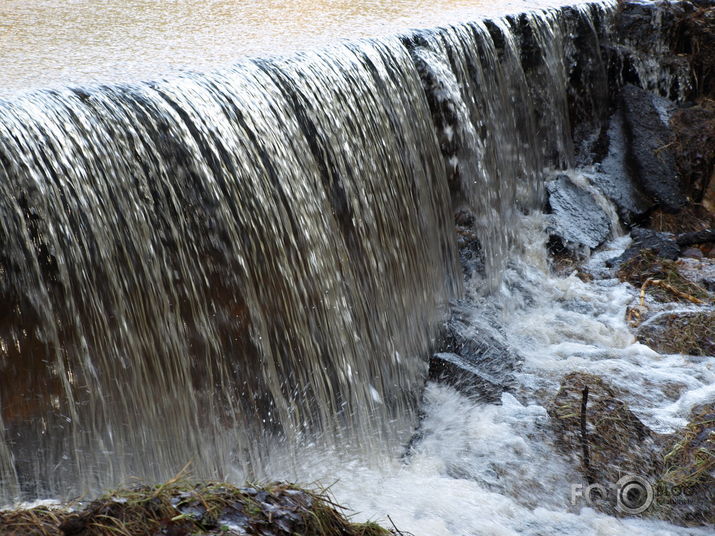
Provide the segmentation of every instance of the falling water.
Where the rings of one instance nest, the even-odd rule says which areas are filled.
[[[372,458],[395,454],[411,432],[437,324],[444,316],[448,300],[463,293],[451,221],[454,208],[467,207],[475,212],[487,270],[486,289],[497,285],[514,239],[513,217],[540,205],[543,169],[567,165],[573,158],[567,94],[568,47],[576,47],[559,8],[336,46],[280,59],[246,61],[229,69],[147,83],[35,92],[0,102],[0,422],[0,500],[49,494],[66,496],[106,488],[137,474],[148,481],[170,477],[189,461],[195,476],[217,478],[264,477],[270,456],[299,457],[303,446],[316,444]],[[592,18],[613,10],[611,5],[594,4],[572,8],[597,37]]]

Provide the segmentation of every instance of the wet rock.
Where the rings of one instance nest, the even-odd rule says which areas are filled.
[[[548,201],[551,212],[550,234],[559,238],[566,247],[573,249],[580,250],[584,248],[593,249],[602,244],[608,237],[611,230],[609,217],[597,202],[593,194],[586,189],[576,184],[566,175],[560,175],[547,183]]]
[[[658,475],[660,469],[658,437],[633,414],[624,402],[620,400],[616,391],[598,376],[573,371],[563,378],[558,392],[547,409],[557,436],[557,444],[562,451],[578,459],[585,478],[590,482],[607,486],[618,481],[623,474],[631,473],[645,477]],[[584,414],[582,410],[584,401],[584,391],[588,387]],[[585,423],[585,431],[582,425],[582,417]]]
[[[613,259],[608,260],[607,265],[612,267],[617,266],[621,266],[639,256],[643,250],[651,251],[654,256],[662,259],[675,260],[680,254],[680,247],[677,243],[676,238],[672,233],[659,232],[648,229],[636,227],[632,229],[631,234],[633,241],[623,254]]]
[[[626,1],[619,4],[615,20],[615,38],[604,47],[609,57],[610,73],[611,79],[617,82],[634,84],[652,89],[663,95],[677,97],[691,93],[691,89],[695,86],[690,54],[682,53],[693,41],[681,31],[681,21],[695,10],[691,2],[652,2]]]
[[[670,116],[674,108],[673,103],[632,85],[628,85],[621,91],[621,102],[624,115],[624,121],[627,143],[627,154],[631,175],[644,192],[665,209],[674,212],[685,206],[687,200],[678,176],[673,146],[675,138],[669,127]]]
[[[623,112],[619,109],[611,116],[606,136],[607,151],[605,157],[594,165],[594,171],[588,174],[591,182],[608,198],[616,205],[620,217],[625,223],[630,224],[642,220],[655,205],[654,201],[648,196],[638,184],[631,179],[626,160],[626,141],[623,122]]]
[[[715,242],[715,229],[705,229],[705,230],[682,234],[677,237],[676,241],[678,245],[682,247],[711,242]]]
[[[647,345],[659,353],[672,354],[684,354],[698,356],[715,356],[715,311],[689,311],[687,312],[666,312],[655,315],[639,326],[635,336],[640,342]]]
[[[683,185],[689,197],[695,202],[701,202],[709,188],[715,169],[715,101],[705,100],[700,104],[680,109],[673,114],[670,124],[674,134],[674,147],[677,167],[680,175],[683,179]]]
[[[498,380],[478,368],[467,359],[454,353],[435,353],[430,360],[429,375],[430,380],[442,383],[447,383],[468,396],[487,402],[495,403],[500,400],[504,387]]]
[[[465,209],[459,209],[455,215],[455,225],[460,263],[462,267],[465,278],[469,279],[476,274],[485,276],[485,268],[483,250],[475,228],[476,219],[473,213]]]
[[[490,402],[499,402],[502,392],[513,389],[515,383],[514,374],[524,360],[508,344],[499,328],[489,324],[484,318],[477,318],[467,310],[456,308],[450,320],[443,328],[438,347],[441,351],[434,354],[430,362],[429,376],[431,380],[449,384],[471,397]]]

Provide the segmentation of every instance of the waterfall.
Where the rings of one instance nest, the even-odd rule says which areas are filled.
[[[569,51],[578,49],[571,26],[581,22],[598,39],[595,20],[614,9],[610,4],[592,4],[456,25],[387,38],[348,43],[280,59],[245,61],[230,69],[140,84],[35,92],[0,102],[0,483],[0,498],[72,495],[104,489],[136,475],[152,481],[169,478],[189,461],[196,476],[215,478],[262,477],[268,452],[283,451],[295,457],[308,442],[374,457],[393,454],[410,435],[434,337],[449,301],[462,293],[452,219],[455,208],[466,207],[475,213],[490,288],[496,287],[512,241],[512,216],[541,205],[541,178],[546,166],[565,166],[574,158],[568,96]]]

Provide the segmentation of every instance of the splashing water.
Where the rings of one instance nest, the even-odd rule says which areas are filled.
[[[604,70],[597,42],[614,6],[608,3],[542,11],[335,46],[280,59],[250,61],[205,75],[193,74],[156,82],[39,92],[0,101],[0,299],[0,501],[96,492],[140,474],[146,481],[169,478],[190,459],[196,477],[238,479],[261,476],[306,481],[336,479],[336,497],[368,518],[391,516],[400,528],[417,534],[674,533],[669,524],[611,518],[568,502],[577,469],[556,453],[545,429],[544,401],[523,393],[555,392],[563,372],[584,369],[630,387],[632,408],[657,430],[675,429],[696,402],[712,396],[712,370],[705,361],[694,365],[635,344],[622,319],[629,291],[613,279],[590,283],[549,276],[539,215],[524,216],[540,205],[545,168],[570,166],[574,159],[569,105],[569,65],[579,48],[573,27],[584,30],[594,69]],[[501,405],[475,404],[445,386],[427,386],[422,439],[406,465],[397,459],[415,424],[418,402],[436,330],[450,299],[467,294],[476,315],[501,315],[509,342],[527,359],[518,379],[522,395],[504,395]],[[474,211],[486,268],[485,277],[462,284],[451,220],[454,208]],[[687,386],[674,400],[672,384]]]
[[[617,519],[595,511],[573,496],[573,486],[583,482],[580,468],[557,450],[545,404],[558,390],[560,379],[569,372],[580,371],[598,375],[621,391],[627,404],[645,424],[660,433],[672,433],[687,423],[687,416],[695,405],[715,402],[715,357],[693,360],[681,355],[660,355],[635,340],[625,321],[625,309],[637,292],[624,283],[608,277],[586,283],[574,275],[557,278],[546,267],[544,221],[535,215],[523,219],[518,233],[526,246],[510,260],[501,290],[504,306],[473,293],[469,301],[475,315],[490,317],[494,308],[499,309],[509,343],[526,358],[515,394],[504,393],[500,404],[475,403],[450,387],[430,383],[425,394],[425,416],[422,426],[422,439],[406,463],[394,463],[376,472],[354,463],[330,467],[335,496],[358,512],[357,519],[379,519],[417,535],[449,536],[468,535],[565,534],[710,535],[711,529],[677,527],[666,522],[632,518]],[[604,270],[603,262],[622,253],[630,239],[618,237],[590,260],[589,271]],[[306,467],[304,474],[314,473],[316,468]]]

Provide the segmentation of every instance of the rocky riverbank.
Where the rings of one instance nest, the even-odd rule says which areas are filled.
[[[579,166],[547,180],[547,230],[553,271],[564,276],[573,272],[584,280],[616,278],[633,286],[634,299],[624,313],[636,340],[663,354],[682,354],[686,360],[715,356],[715,88],[711,79],[715,68],[715,8],[711,2],[621,3],[616,14],[615,34],[602,51],[610,66],[609,118],[582,117],[578,125],[591,125],[593,129],[575,128]],[[595,486],[594,507],[611,515],[640,515],[684,525],[715,525],[715,406],[711,403],[692,408],[688,425],[673,434],[659,434],[649,428],[631,411],[616,388],[596,375],[575,372],[564,375],[558,392],[545,397],[556,443],[563,454],[576,460],[587,485]],[[478,328],[465,337],[457,306],[430,369],[432,380],[447,382],[469,396],[492,402],[511,389],[513,374],[521,362],[495,329],[488,334]],[[456,218],[463,269],[468,278],[478,271],[480,250],[472,216],[461,211]],[[608,501],[602,483],[617,483],[623,475],[638,475],[647,480],[650,490],[633,483],[636,495],[648,490],[653,496],[631,497],[633,503],[650,501],[655,505],[640,511],[627,507],[628,497]],[[630,246],[620,255],[606,261],[607,271],[594,274],[585,261],[612,237],[630,234]],[[571,112],[579,114],[578,99],[571,95]]]

